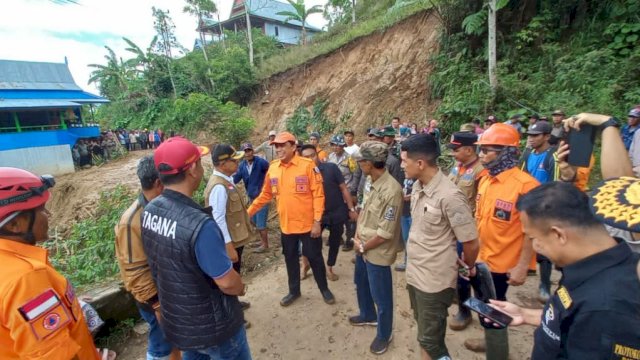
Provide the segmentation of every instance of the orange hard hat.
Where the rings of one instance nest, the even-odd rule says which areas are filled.
[[[484,133],[480,135],[480,139],[476,143],[476,145],[485,145],[508,146],[519,147],[520,136],[517,130],[513,127],[507,124],[501,123],[495,123],[488,128]]]

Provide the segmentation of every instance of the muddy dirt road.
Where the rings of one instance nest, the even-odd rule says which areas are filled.
[[[353,282],[353,265],[350,261],[353,252],[340,252],[336,269],[341,279],[328,285],[336,297],[336,305],[327,305],[323,302],[312,276],[302,281],[302,297],[288,308],[280,307],[279,301],[287,292],[286,269],[282,258],[262,271],[252,272],[248,279],[249,289],[246,299],[251,302],[251,307],[245,314],[252,325],[248,332],[249,342],[254,359],[312,360],[331,359],[419,359],[419,349],[416,339],[416,327],[409,304],[404,273],[393,272],[394,284],[394,337],[388,352],[381,356],[372,355],[368,349],[376,331],[374,327],[354,327],[349,325],[348,317],[355,314],[358,310]],[[473,324],[462,332],[447,331],[446,342],[453,359],[484,360],[484,354],[476,354],[464,349],[463,341],[470,337],[483,337],[481,328],[475,317]],[[533,327],[510,328],[510,346],[512,359],[524,360],[529,358],[532,346]],[[525,286],[510,289],[508,295],[511,300],[521,305],[541,307],[534,301],[538,282],[538,277],[529,277]],[[145,360],[146,336],[134,335],[119,348],[121,360]],[[452,315],[458,310],[455,304],[449,310]]]

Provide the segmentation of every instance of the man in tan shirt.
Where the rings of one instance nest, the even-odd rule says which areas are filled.
[[[459,188],[442,174],[437,165],[438,147],[436,140],[429,134],[420,134],[411,137],[403,142],[401,150],[402,165],[407,177],[416,179],[411,196],[411,208],[412,224],[409,234],[407,249],[408,256],[406,273],[409,295],[415,318],[418,325],[418,341],[421,346],[421,358],[425,360],[447,358],[449,354],[445,342],[447,311],[453,300],[458,272],[458,256],[456,250],[456,240],[460,241],[464,250],[463,260],[466,269],[470,269],[470,275],[474,276],[476,259],[479,247],[476,226],[470,207],[465,196]]]
[[[115,245],[115,251],[125,289],[131,293],[136,300],[136,304],[142,317],[150,326],[148,338],[147,358],[159,358],[180,359],[180,351],[176,349],[167,341],[159,324],[160,318],[158,294],[143,247],[141,236],[141,213],[147,203],[161,194],[163,190],[163,186],[158,178],[158,174],[155,168],[153,156],[147,156],[138,161],[137,174],[141,184],[142,192],[130,207],[125,211],[115,229],[116,240]]]
[[[479,160],[476,143],[478,139],[478,135],[472,132],[457,132],[453,134],[451,141],[447,146],[452,152],[453,156],[456,161],[456,165],[452,168],[448,177],[464,194],[473,213],[475,212],[475,208],[478,185],[482,177],[487,175],[487,171],[482,165]],[[466,307],[462,305],[470,296],[471,292],[471,287],[468,280],[459,275],[457,283],[457,291],[459,312],[449,321],[449,326],[452,330],[459,331],[465,329],[472,321],[470,310]],[[462,244],[458,241],[457,245],[458,257],[463,253]]]
[[[402,211],[403,195],[401,186],[384,167],[388,154],[388,147],[383,143],[375,141],[366,141],[354,156],[364,175],[371,177],[371,188],[365,205],[359,216],[354,245],[356,256],[354,280],[356,284],[357,296],[360,313],[348,319],[353,326],[377,325],[377,335],[370,347],[370,351],[375,354],[381,354],[386,351],[392,336],[393,310],[393,295],[391,265],[395,262],[397,253],[401,249],[400,230],[400,212]]]

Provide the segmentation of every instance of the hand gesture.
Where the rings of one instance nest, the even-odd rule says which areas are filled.
[[[524,324],[524,318],[522,310],[519,306],[509,302],[495,300],[491,299],[488,305],[499,311],[503,312],[508,315],[514,320],[508,325],[512,326],[516,326]],[[491,323],[491,320],[485,318],[485,322]],[[499,326],[499,325],[494,323],[494,326]]]
[[[610,117],[606,115],[595,114],[589,113],[579,113],[581,114],[575,115],[570,118],[563,120],[565,130],[569,132],[572,128],[580,131],[580,126],[583,124],[588,124],[597,127],[599,127],[607,121]]]

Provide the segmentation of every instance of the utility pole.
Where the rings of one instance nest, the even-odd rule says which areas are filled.
[[[249,58],[251,66],[254,66],[254,54],[252,36],[252,31],[249,10],[250,12],[250,1],[252,0],[245,0],[244,3],[247,31],[249,50]]]
[[[356,22],[356,14],[355,12],[356,0],[352,0],[352,24],[355,24]]]
[[[497,0],[489,0],[488,19],[488,64],[489,80],[493,98],[495,99],[495,97],[498,85],[498,82],[496,70],[496,4]]]

